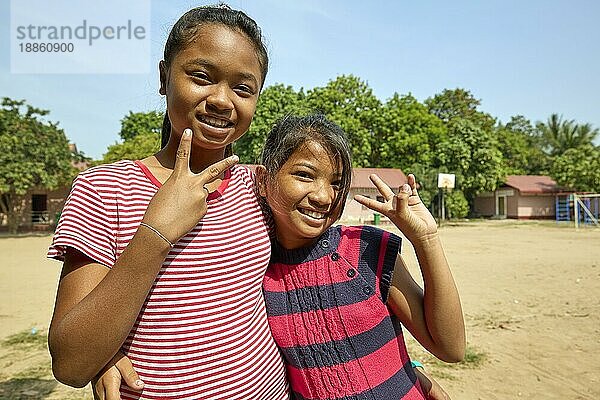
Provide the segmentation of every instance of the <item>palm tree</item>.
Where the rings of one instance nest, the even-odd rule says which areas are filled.
[[[538,123],[537,125],[544,143],[544,149],[549,155],[554,156],[562,154],[567,150],[571,148],[576,148],[586,144],[591,144],[599,133],[598,128],[593,128],[591,124],[577,125],[574,120],[563,120],[562,115],[552,114],[548,119],[546,123]]]

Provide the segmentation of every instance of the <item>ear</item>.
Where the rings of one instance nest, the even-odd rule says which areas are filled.
[[[256,183],[258,191],[259,196],[264,197],[268,196],[267,195],[266,191],[267,179],[267,174],[266,167],[262,165],[258,165],[255,172],[256,176]]]
[[[164,60],[159,61],[159,71],[160,83],[159,94],[163,95],[167,95],[166,94],[167,75],[168,69]]]

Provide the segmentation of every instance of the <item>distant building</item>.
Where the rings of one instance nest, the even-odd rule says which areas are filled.
[[[31,189],[24,198],[19,230],[30,231],[38,230],[42,231],[51,229],[57,223],[57,219],[64,205],[64,203],[70,191],[70,184],[52,191],[42,188],[35,188]],[[81,172],[90,166],[90,162],[81,161],[71,163],[73,166]],[[0,229],[5,230],[7,227],[7,217],[0,212]],[[68,148],[72,153],[77,153],[77,148],[75,144],[71,143]]]
[[[346,202],[344,212],[341,219],[346,222],[361,223],[377,223],[388,219],[377,214],[373,211],[355,201],[353,196],[360,194],[374,199],[383,200],[381,195],[368,177],[372,174],[376,174],[395,191],[403,184],[407,182],[407,176],[399,169],[379,168],[354,168],[350,192]],[[49,230],[58,222],[58,218],[63,207],[70,190],[70,184],[53,191],[49,191],[45,189],[33,189],[26,197],[26,202],[20,227],[23,230]],[[89,168],[89,163],[80,162],[72,164],[81,171]],[[77,153],[75,144],[70,144],[70,150]],[[245,165],[255,171],[256,165]],[[0,214],[0,222],[4,222]]]
[[[370,175],[375,174],[379,176],[382,180],[396,192],[400,186],[408,182],[407,176],[399,169],[383,168],[354,168],[351,186],[349,195],[346,201],[344,212],[341,219],[346,222],[365,223],[377,223],[380,221],[387,221],[387,218],[378,215],[372,210],[360,204],[354,200],[354,196],[358,194],[374,199],[383,201],[383,198],[369,178]]]
[[[505,183],[493,192],[480,193],[474,200],[473,206],[475,214],[485,217],[523,219],[554,219],[556,215],[556,197],[569,191],[561,187],[549,176],[529,175],[508,175]]]

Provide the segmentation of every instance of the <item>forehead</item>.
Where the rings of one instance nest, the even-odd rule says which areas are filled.
[[[291,167],[297,165],[309,165],[319,171],[337,174],[341,173],[342,167],[341,160],[333,155],[330,150],[317,141],[309,140],[301,145],[293,152],[284,165]]]
[[[262,76],[258,53],[254,44],[246,35],[237,30],[221,24],[210,23],[202,25],[198,28],[195,34],[179,51],[173,59],[173,63],[184,64],[197,60],[201,60],[203,64],[208,64],[231,72],[235,72],[247,75],[250,74],[255,75],[259,83]]]

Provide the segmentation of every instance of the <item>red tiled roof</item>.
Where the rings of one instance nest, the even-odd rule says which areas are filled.
[[[545,193],[557,193],[563,190],[550,176],[530,175],[509,175],[506,179],[505,184],[518,190],[522,193],[538,194]]]
[[[395,189],[407,182],[407,177],[400,169],[382,168],[353,168],[353,174],[351,188],[373,188],[375,187],[369,178],[370,174],[376,174],[393,189]]]

